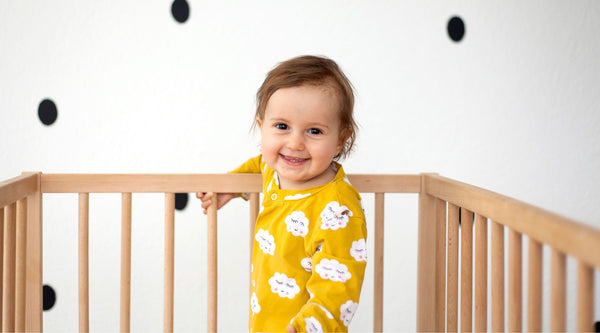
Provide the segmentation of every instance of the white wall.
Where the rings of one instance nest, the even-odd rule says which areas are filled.
[[[278,62],[300,54],[324,54],[339,62],[357,89],[356,115],[361,127],[356,151],[344,164],[349,173],[405,173],[436,172],[520,199],[600,228],[600,60],[600,1],[430,1],[425,4],[417,1],[188,1],[192,10],[188,22],[179,25],[170,14],[171,1],[129,1],[111,2],[60,0],[47,1],[5,0],[0,3],[0,178],[5,179],[29,170],[53,173],[223,173],[258,152],[258,137],[249,133],[254,107],[254,94],[268,70]],[[71,195],[45,196],[44,282],[56,289],[58,300],[54,308],[44,314],[47,331],[76,330],[76,197]],[[134,257],[133,279],[132,328],[141,331],[162,329],[162,198],[141,194],[134,197]],[[92,196],[91,259],[97,263],[91,283],[92,330],[116,330],[118,326],[119,196],[98,195]],[[394,198],[401,211],[388,212],[392,220],[408,207],[408,216],[387,228],[386,305],[385,328],[394,331],[415,331],[415,252],[395,254],[416,249],[415,197]],[[190,331],[204,329],[203,239],[204,219],[194,199],[177,217],[176,329]],[[221,283],[220,328],[227,332],[246,329],[246,252],[226,245],[247,242],[247,221],[243,219],[244,203],[238,202],[223,210],[220,228]],[[47,127],[37,119],[37,106],[44,98],[51,98],[58,106],[58,120]],[[445,24],[456,14],[466,23],[466,37],[457,44],[448,38]],[[370,330],[370,301],[365,298],[353,325],[356,331]],[[596,306],[596,320],[600,320],[600,306]]]

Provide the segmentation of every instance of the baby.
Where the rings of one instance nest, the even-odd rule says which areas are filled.
[[[255,227],[256,231],[252,257],[251,294],[249,317],[249,332],[333,332],[346,331],[358,305],[366,263],[365,245],[367,233],[360,195],[347,179],[342,167],[337,161],[350,153],[356,137],[357,126],[353,118],[354,95],[350,82],[334,61],[323,57],[301,56],[283,62],[270,71],[257,93],[257,106],[255,122],[261,133],[261,155],[249,159],[232,173],[262,173],[264,200]],[[217,208],[221,207],[239,194],[230,193],[217,195]],[[197,193],[205,210],[212,202],[212,195]]]

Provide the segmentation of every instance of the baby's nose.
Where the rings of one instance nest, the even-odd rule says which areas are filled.
[[[292,134],[289,139],[287,143],[288,148],[292,149],[293,150],[303,150],[305,147],[304,139],[303,135],[299,134]]]

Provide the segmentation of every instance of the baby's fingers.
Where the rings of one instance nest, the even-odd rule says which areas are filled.
[[[212,199],[212,193],[202,192],[197,192],[196,196],[200,199],[203,203],[207,201],[211,201]]]
[[[207,208],[212,204],[212,196],[210,193],[202,192],[197,192],[196,196],[201,200],[201,206],[203,209],[204,214],[208,213],[207,212]]]

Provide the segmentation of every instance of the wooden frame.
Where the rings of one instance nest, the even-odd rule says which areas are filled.
[[[568,280],[577,282],[577,331],[593,331],[594,275],[600,266],[600,230],[495,193],[434,174],[416,175],[349,175],[349,179],[361,193],[373,193],[375,198],[374,249],[374,281],[373,332],[383,331],[383,309],[384,217],[386,193],[415,193],[419,195],[418,243],[417,330],[458,332],[475,331],[504,331],[504,323],[507,318],[508,330],[522,330],[523,315],[527,316],[528,331],[540,331],[545,319],[553,331],[566,330],[565,309],[566,257],[574,258],[578,263],[577,278]],[[2,278],[0,327],[2,331],[42,331],[42,193],[79,193],[79,327],[82,332],[89,331],[88,266],[88,209],[89,193],[122,193],[121,286],[121,307],[120,330],[126,332],[130,328],[131,212],[132,193],[165,193],[165,243],[164,332],[173,331],[173,253],[174,193],[191,192],[250,192],[250,238],[259,209],[260,176],[244,174],[185,174],[140,175],[24,173],[20,176],[0,183],[0,274]],[[208,263],[207,278],[209,286],[207,331],[217,331],[217,210],[214,205],[208,211]],[[551,318],[542,318],[542,308],[543,247],[550,247],[552,255],[551,279],[552,283]],[[522,311],[522,247],[526,239],[529,256],[526,261],[528,275],[527,314]],[[488,287],[488,265],[491,266],[491,285]],[[488,329],[487,314],[491,310],[491,325]],[[504,247],[504,236],[508,236],[508,249]],[[508,272],[505,272],[504,260],[508,260]],[[486,297],[491,287],[491,298]],[[503,289],[508,280],[508,290]],[[488,245],[488,233],[492,239]]]

